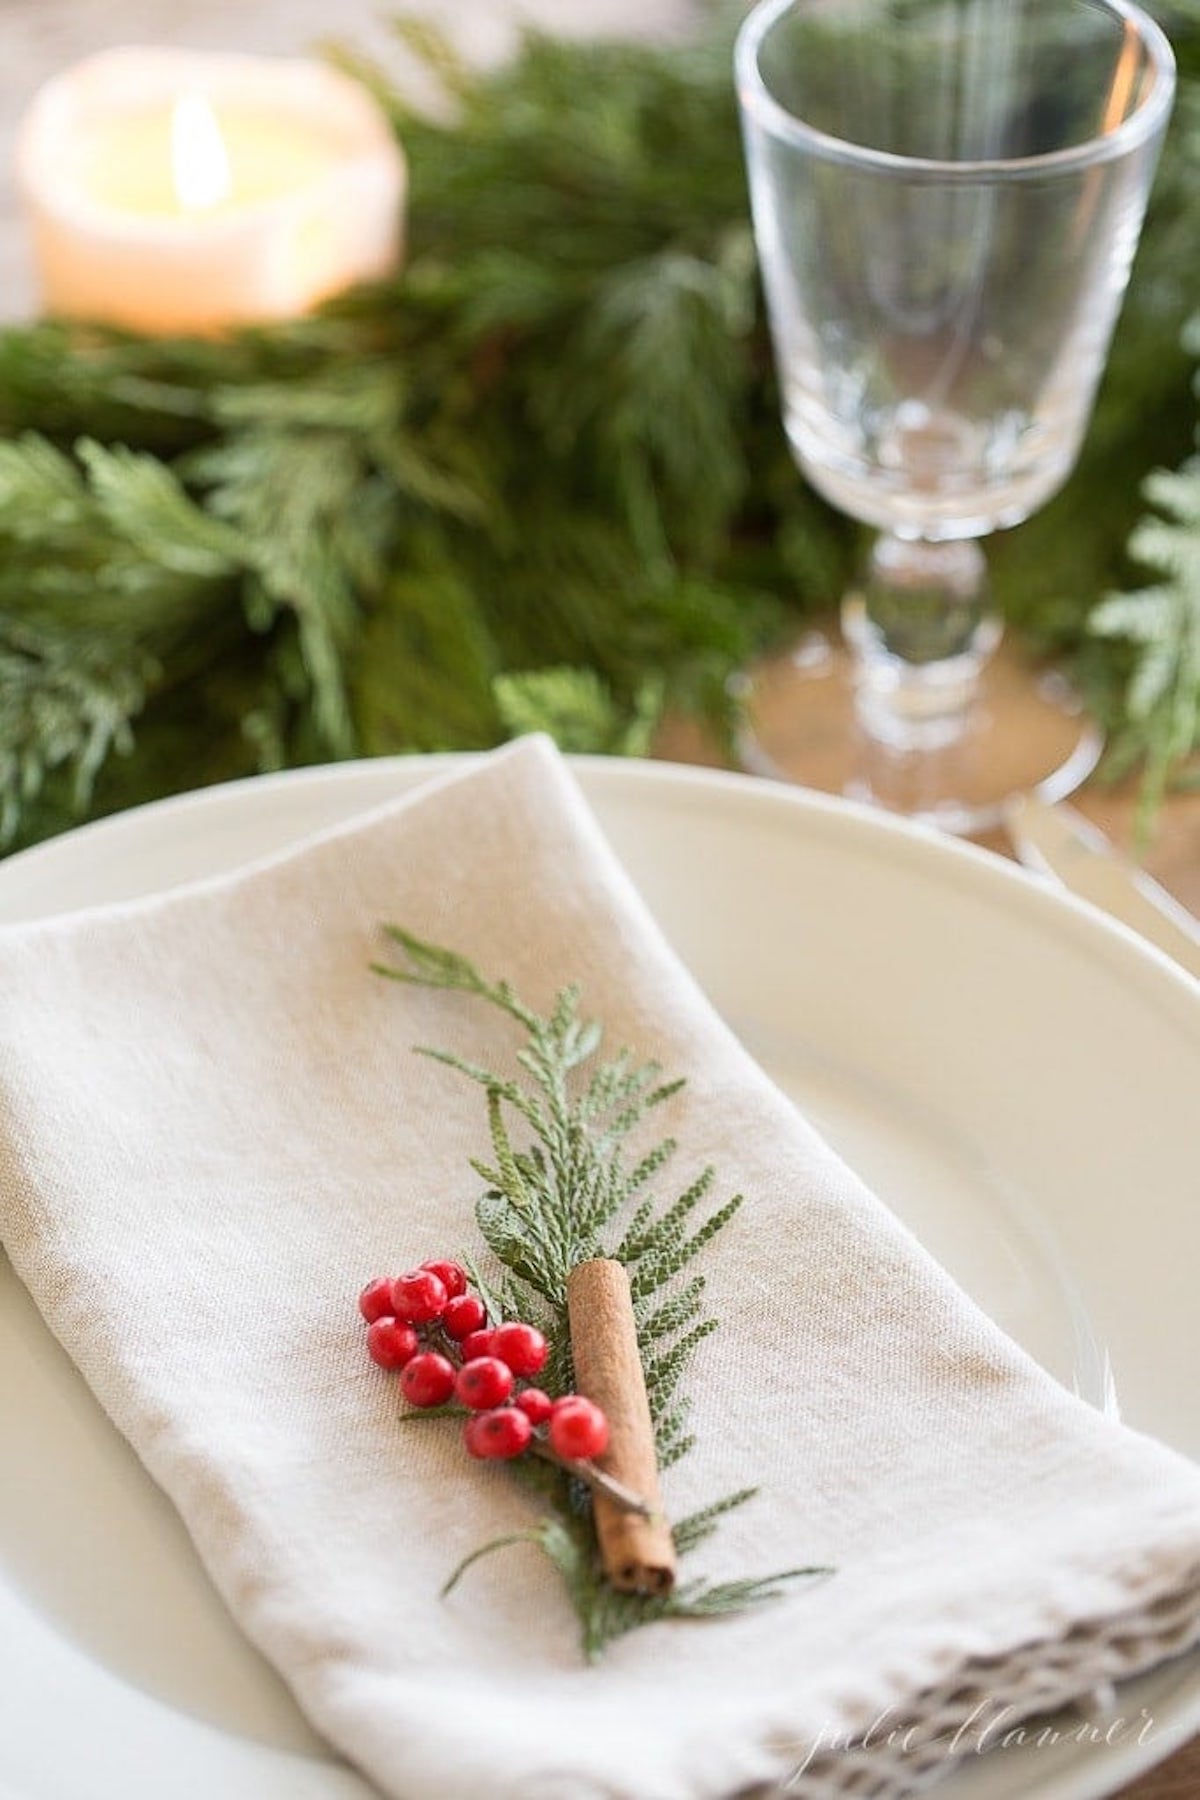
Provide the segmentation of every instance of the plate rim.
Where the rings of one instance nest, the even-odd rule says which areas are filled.
[[[715,793],[727,801],[736,794],[754,804],[789,807],[832,830],[871,839],[876,833],[916,861],[928,857],[992,900],[992,883],[997,883],[1041,925],[1062,931],[1071,922],[1070,934],[1122,974],[1137,974],[1160,993],[1165,1004],[1193,1013],[1200,1028],[1200,985],[1164,951],[1096,905],[1005,856],[926,824],[852,799],[736,771],[665,759],[566,753],[563,760],[588,785],[662,784],[698,794]],[[34,864],[52,863],[62,848],[121,834],[159,816],[173,817],[293,787],[352,785],[366,775],[404,773],[398,798],[424,775],[435,775],[481,762],[489,751],[449,751],[352,758],[242,776],[160,797],[82,823],[0,859],[0,901],[12,870],[19,874]],[[91,910],[87,903],[33,915],[48,920]],[[260,859],[267,864],[291,853],[303,839]],[[156,893],[194,884],[188,879]]]

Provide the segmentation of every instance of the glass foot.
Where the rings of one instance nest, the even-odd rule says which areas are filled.
[[[866,736],[856,711],[851,660],[834,632],[807,633],[790,651],[735,678],[744,721],[737,743],[742,765],[749,772],[874,804],[961,835],[985,833],[1001,825],[1007,800],[1024,793],[1053,802],[1073,792],[1095,768],[1103,739],[1063,676],[1031,667],[1014,647],[1003,643],[985,665],[966,731],[952,743],[936,749],[895,749]]]

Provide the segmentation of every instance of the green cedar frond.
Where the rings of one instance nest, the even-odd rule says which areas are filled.
[[[501,1095],[493,1086],[488,1092],[488,1122],[494,1150],[498,1159],[499,1179],[497,1185],[516,1211],[529,1221],[535,1217],[534,1201],[516,1161],[503,1119]]]
[[[615,1258],[627,1264],[631,1258],[631,1247],[640,1241],[649,1222],[653,1216],[654,1206],[653,1198],[649,1197],[641,1202],[629,1220],[625,1233],[614,1251]]]
[[[627,1237],[624,1247],[624,1258],[632,1263],[644,1257],[657,1257],[681,1242],[683,1222],[710,1190],[715,1179],[715,1168],[708,1166],[661,1217],[648,1229],[631,1241]]]
[[[654,1292],[687,1265],[734,1215],[742,1203],[744,1197],[738,1194],[710,1216],[691,1238],[678,1237],[658,1253],[640,1258],[631,1276],[631,1285],[635,1302]]]
[[[617,1116],[610,1122],[609,1135],[621,1136],[621,1121],[630,1116],[637,1118],[654,1106],[662,1104],[680,1091],[684,1084],[678,1081],[654,1086],[662,1070],[653,1061],[635,1067],[628,1051],[622,1051],[595,1072],[580,1103],[581,1116],[589,1121],[597,1120],[608,1114]]]
[[[641,682],[629,702],[621,704],[594,668],[554,668],[497,674],[493,684],[496,706],[503,724],[513,736],[542,731],[552,736],[564,751],[593,752],[633,756],[646,756],[660,720],[665,696],[663,682],[649,678]]]
[[[811,1565],[781,1571],[769,1577],[736,1580],[682,1589],[674,1598],[675,1602],[671,1610],[675,1616],[697,1618],[727,1616],[766,1601],[783,1597],[787,1584],[800,1580],[812,1580],[832,1574],[832,1568],[824,1565]]]
[[[688,1582],[668,1595],[642,1596],[616,1591],[603,1580],[587,1519],[566,1513],[562,1518],[548,1518],[529,1531],[498,1538],[474,1552],[459,1565],[442,1593],[447,1593],[472,1563],[494,1550],[529,1542],[535,1543],[556,1568],[583,1626],[583,1648],[589,1660],[595,1660],[612,1640],[635,1628],[671,1618],[717,1618],[781,1597],[788,1582],[828,1573],[826,1569],[810,1568],[783,1571],[771,1576],[712,1584],[701,1581]],[[729,1503],[721,1503],[721,1510],[729,1510]]]
[[[749,228],[738,231],[740,254],[731,256],[729,242],[703,256],[672,247],[617,265],[597,280],[593,300],[581,323],[572,361],[592,372],[588,381],[547,381],[539,400],[551,447],[569,455],[585,430],[595,434],[603,464],[614,469],[640,552],[652,564],[670,561],[671,513],[677,504],[689,511],[702,495],[709,521],[710,542],[718,542],[746,488],[748,473],[738,429],[738,405],[755,316],[756,265]]]
[[[652,1419],[663,1415],[675,1392],[695,1348],[717,1329],[717,1321],[711,1317],[700,1320],[666,1353],[643,1358],[647,1392]]]
[[[530,1543],[541,1546],[542,1534],[537,1528],[505,1535],[487,1542],[470,1553],[458,1564],[444,1584],[440,1592],[442,1598],[448,1597],[468,1569],[478,1561],[498,1550],[522,1543]]]
[[[474,1259],[464,1255],[461,1261],[471,1278],[472,1285],[484,1304],[489,1322],[495,1324],[501,1322],[507,1315],[501,1298],[483,1273]]]
[[[671,1438],[664,1449],[660,1451],[658,1461],[661,1470],[669,1469],[693,1449],[697,1441],[694,1434],[687,1433]]]
[[[1142,520],[1130,538],[1129,551],[1139,564],[1164,576],[1160,582],[1126,593],[1107,596],[1092,615],[1091,628],[1097,636],[1127,639],[1136,649],[1126,689],[1128,719],[1136,726],[1147,766],[1137,823],[1143,840],[1170,776],[1200,749],[1200,455],[1175,472],[1155,471],[1144,484],[1144,496],[1158,511]]]
[[[383,927],[386,934],[398,944],[408,957],[411,967],[407,969],[374,965],[377,971],[394,979],[428,987],[450,989],[477,995],[511,1016],[531,1031],[538,1022],[535,1015],[517,1000],[507,983],[487,984],[469,960],[453,951],[427,943],[396,925],[390,924]]]
[[[191,499],[167,467],[154,457],[138,454],[120,445],[110,449],[84,438],[76,448],[102,516],[112,528],[145,555],[177,573],[212,578],[232,573],[246,558],[246,548],[237,532],[205,513]]]
[[[682,1555],[708,1538],[716,1529],[721,1518],[755,1498],[758,1491],[755,1487],[747,1487],[736,1491],[688,1515],[673,1527],[672,1535],[678,1552]]]
[[[86,519],[90,502],[79,466],[46,440],[26,432],[15,441],[0,444],[0,529],[17,541],[40,542],[56,536],[67,541]]]
[[[484,1066],[473,1063],[453,1053],[426,1046],[414,1046],[414,1053],[451,1067],[488,1091],[495,1091],[510,1104],[516,1106],[522,1103],[525,1095],[515,1082],[502,1080]],[[374,971],[390,978],[404,980],[409,978],[389,967],[374,965]]]
[[[770,1576],[715,1583],[692,1581],[665,1595],[641,1596],[618,1592],[603,1581],[584,1522],[575,1517],[562,1520],[548,1520],[526,1532],[511,1534],[481,1547],[461,1563],[442,1592],[447,1594],[470,1565],[494,1550],[529,1542],[535,1543],[557,1569],[583,1626],[583,1646],[589,1661],[597,1659],[609,1642],[635,1628],[674,1618],[722,1618],[784,1596],[788,1583],[829,1574],[829,1568],[812,1566],[780,1571]]]
[[[639,1336],[644,1345],[653,1345],[673,1335],[696,1318],[700,1311],[705,1283],[704,1275],[694,1275],[684,1287],[674,1293],[653,1311],[647,1311],[645,1301],[640,1309],[639,1324]]]
[[[647,1108],[658,1106],[668,1101],[684,1089],[686,1082],[683,1077],[660,1085],[651,1091],[646,1100]]]
[[[132,722],[143,708],[154,674],[153,662],[130,647],[116,661],[84,631],[71,633],[44,626],[0,619],[0,845],[14,839],[25,809],[61,770],[68,774],[75,808],[86,806],[101,766],[112,752],[129,752]]]
[[[653,1148],[629,1174],[628,1185],[631,1192],[640,1188],[658,1172],[675,1152],[678,1147],[674,1138],[666,1138]]]
[[[713,1191],[715,1172],[708,1167],[657,1217],[654,1199],[637,1195],[677,1148],[670,1138],[627,1158],[624,1139],[655,1108],[680,1089],[654,1062],[638,1064],[627,1049],[605,1061],[601,1027],[581,1015],[578,989],[562,988],[545,1017],[523,1002],[506,982],[486,980],[469,960],[392,924],[384,929],[406,960],[377,971],[402,982],[485,1001],[520,1026],[525,1037],[514,1056],[535,1090],[448,1052],[421,1051],[485,1089],[492,1157],[471,1164],[487,1186],[476,1202],[476,1223],[503,1276],[485,1281],[470,1267],[490,1317],[529,1316],[531,1296],[551,1349],[544,1378],[552,1391],[568,1391],[572,1377],[566,1282],[579,1262],[607,1254],[633,1265],[635,1316],[660,1465],[666,1470],[692,1447],[679,1387],[696,1347],[718,1327],[703,1309],[703,1274],[672,1284],[738,1209],[737,1197],[714,1208],[688,1236],[684,1226]],[[535,1541],[558,1569],[580,1620],[586,1654],[594,1657],[613,1636],[656,1619],[721,1613],[774,1596],[787,1576],[714,1587],[692,1583],[670,1597],[617,1594],[601,1575],[591,1524],[591,1497],[584,1484],[544,1464],[536,1472],[536,1489],[549,1510],[537,1528],[479,1551],[517,1542]],[[750,1497],[741,1491],[692,1514],[676,1531],[681,1552],[708,1537],[723,1514]],[[506,1108],[532,1136],[521,1143],[510,1132]],[[471,1557],[454,1573],[452,1586],[475,1558]]]
[[[480,1232],[499,1262],[544,1295],[553,1292],[554,1273],[542,1260],[540,1247],[531,1241],[520,1214],[514,1209],[507,1197],[492,1189],[477,1201],[476,1216]]]

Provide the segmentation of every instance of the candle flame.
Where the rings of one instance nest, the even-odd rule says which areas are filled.
[[[228,153],[218,120],[207,100],[199,93],[185,93],[177,99],[172,110],[170,133],[172,178],[180,206],[186,211],[202,211],[215,207],[229,196],[232,184]]]

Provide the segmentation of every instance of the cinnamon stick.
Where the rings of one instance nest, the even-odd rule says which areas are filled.
[[[629,1280],[623,1265],[610,1259],[595,1259],[575,1266],[567,1282],[568,1315],[577,1389],[605,1412],[610,1428],[608,1448],[596,1461],[599,1468],[646,1503],[646,1515],[597,1490],[593,1497],[594,1516],[602,1564],[609,1579],[618,1590],[648,1594],[668,1593],[674,1585],[676,1558],[670,1527],[663,1512],[652,1423],[637,1339]]]

